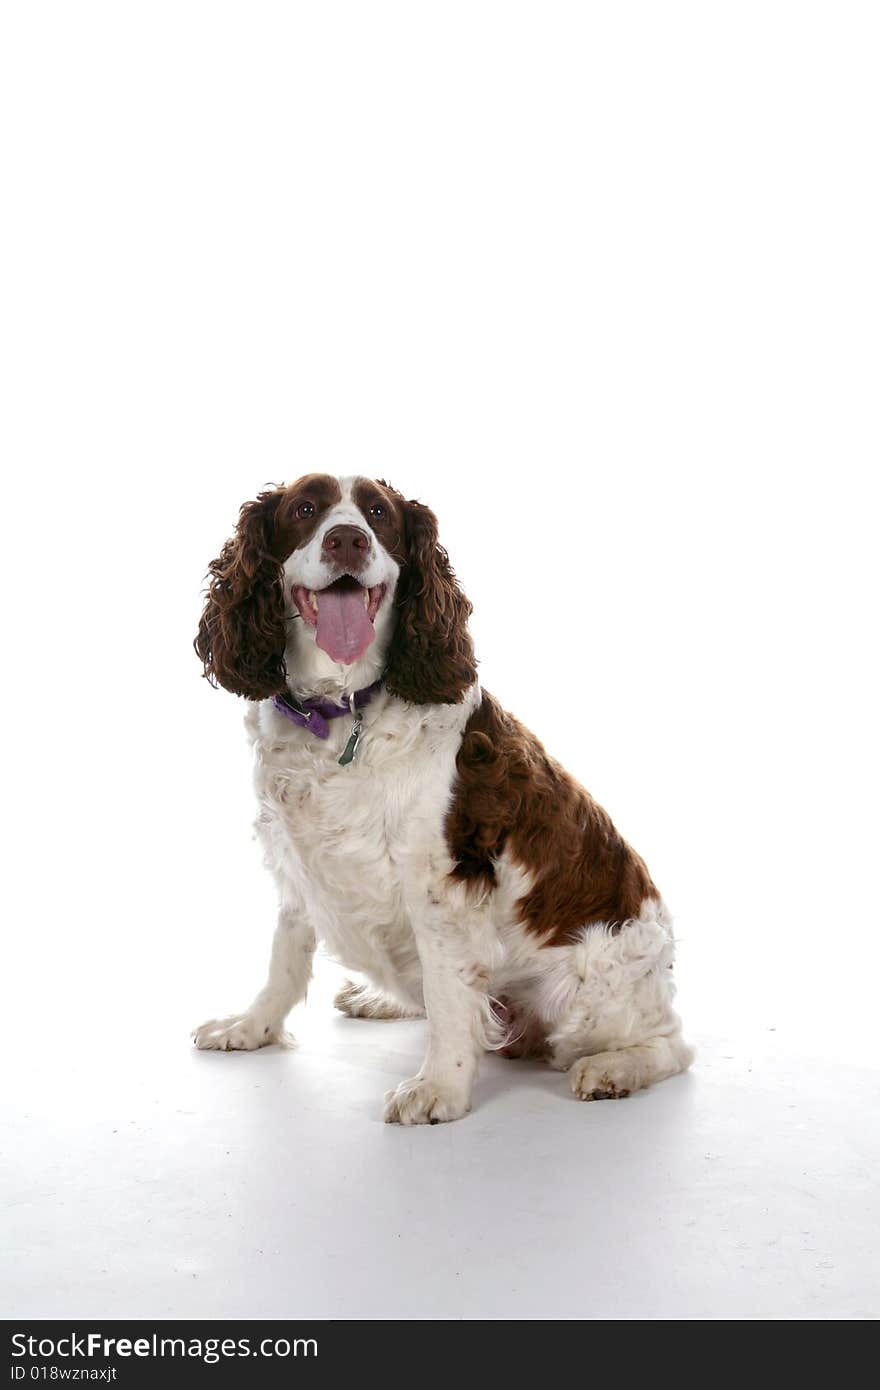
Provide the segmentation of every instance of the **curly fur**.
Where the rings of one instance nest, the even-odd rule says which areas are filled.
[[[279,519],[287,493],[283,488],[264,491],[241,507],[235,536],[224,544],[219,556],[209,566],[210,584],[194,647],[204,666],[204,674],[210,683],[252,700],[268,698],[285,690],[285,612],[281,576],[280,536]]]
[[[459,703],[477,676],[473,644],[466,624],[473,608],[459,586],[446,550],[439,544],[437,518],[429,508],[414,500],[405,501],[397,491],[389,488],[400,501],[404,514],[405,554],[395,602],[397,620],[386,661],[386,684],[391,692],[413,703]]]

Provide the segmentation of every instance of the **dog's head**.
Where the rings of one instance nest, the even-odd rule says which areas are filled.
[[[334,681],[348,689],[362,688],[383,674],[389,691],[415,703],[457,703],[475,679],[475,661],[466,622],[472,608],[456,581],[445,550],[439,545],[436,517],[425,505],[408,500],[384,482],[311,474],[286,487],[268,490],[242,506],[236,531],[209,568],[209,589],[195,645],[209,681],[250,699],[264,699],[284,691],[289,684],[301,692]]]

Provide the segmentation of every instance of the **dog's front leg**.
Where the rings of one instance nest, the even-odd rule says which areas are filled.
[[[427,1055],[419,1072],[386,1095],[385,1122],[407,1124],[436,1123],[458,1119],[470,1109],[471,1093],[481,1051],[493,1044],[494,1019],[488,993],[492,948],[483,911],[468,904],[464,889],[445,880],[430,886],[420,899],[409,904],[420,959],[429,1035]]]
[[[267,982],[245,1013],[205,1022],[193,1034],[197,1047],[204,1050],[253,1050],[281,1040],[283,1035],[283,1023],[291,1009],[304,998],[311,977],[315,944],[315,932],[300,911],[283,905],[280,910],[273,942]]]

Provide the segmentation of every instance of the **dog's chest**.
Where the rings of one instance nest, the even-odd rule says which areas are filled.
[[[326,742],[288,723],[267,703],[248,717],[255,750],[255,781],[259,804],[258,827],[268,861],[289,895],[307,910],[332,948],[354,966],[350,939],[377,938],[387,946],[408,920],[407,902],[432,858],[443,851],[443,824],[455,777],[455,760],[467,714],[465,707],[412,706],[382,694],[376,708],[367,709],[356,758],[345,767],[337,761],[351,733],[351,719],[334,719]]]

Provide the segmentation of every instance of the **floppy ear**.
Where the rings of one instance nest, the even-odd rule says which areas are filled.
[[[405,524],[406,552],[395,596],[396,626],[389,649],[385,674],[386,687],[394,694],[414,703],[459,703],[476,678],[476,661],[467,623],[472,607],[455,579],[446,550],[438,542],[438,523],[432,511],[414,500],[403,502]]]
[[[285,489],[263,491],[256,500],[243,504],[234,537],[226,542],[218,558],[209,565],[210,580],[206,601],[194,647],[204,666],[204,674],[211,683],[252,700],[264,699],[284,690],[286,681],[284,655],[286,634],[282,576],[282,558],[278,553],[279,508],[285,496]]]

